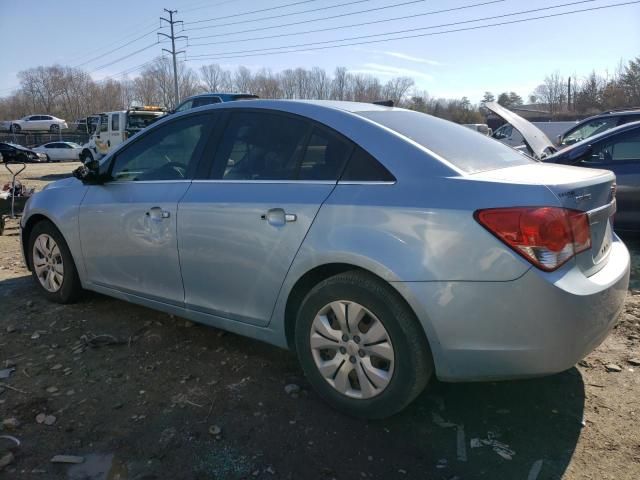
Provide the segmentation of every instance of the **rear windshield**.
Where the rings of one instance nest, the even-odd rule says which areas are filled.
[[[501,143],[473,130],[451,122],[418,112],[398,110],[394,111],[365,111],[357,113],[408,138],[425,147],[446,160],[464,172],[472,173],[532,163],[537,161]]]

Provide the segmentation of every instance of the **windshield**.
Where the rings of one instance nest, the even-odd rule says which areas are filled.
[[[132,130],[137,131],[145,128],[158,119],[161,116],[154,114],[135,114],[131,113],[128,115],[127,126],[127,130]]]
[[[592,120],[585,123],[563,137],[561,144],[564,145],[570,145],[592,136],[610,129],[617,125],[618,119],[614,117],[608,117],[606,118],[601,118]]]
[[[458,168],[468,173],[473,173],[531,163],[536,161],[497,141],[457,124],[418,112],[402,110],[378,111],[358,112],[358,114],[390,129],[416,142],[440,156]]]

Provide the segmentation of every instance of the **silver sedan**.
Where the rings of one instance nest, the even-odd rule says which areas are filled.
[[[26,262],[45,297],[61,303],[76,301],[84,288],[295,350],[308,380],[325,400],[342,411],[364,417],[385,417],[402,409],[420,393],[433,375],[445,381],[502,379],[550,374],[570,368],[599,344],[613,326],[622,307],[629,279],[629,253],[610,227],[615,208],[615,178],[612,172],[539,163],[505,145],[458,125],[416,112],[362,103],[255,100],[206,106],[168,117],[142,131],[100,161],[79,168],[73,177],[53,183],[29,200],[22,219],[22,241]]]

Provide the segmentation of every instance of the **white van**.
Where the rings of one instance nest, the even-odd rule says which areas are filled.
[[[84,164],[92,160],[98,160],[139,131],[143,129],[155,121],[162,116],[166,114],[166,110],[160,107],[148,106],[134,107],[128,110],[101,113],[97,127],[83,148],[80,158]]]

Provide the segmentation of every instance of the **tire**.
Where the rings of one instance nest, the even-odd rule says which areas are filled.
[[[300,364],[313,387],[324,400],[339,411],[353,416],[372,419],[388,417],[400,411],[416,398],[428,382],[434,370],[432,357],[426,337],[415,315],[396,291],[380,279],[365,272],[354,270],[339,274],[321,282],[310,291],[302,302],[296,319],[295,342]],[[340,323],[334,309],[340,310],[347,303],[347,319],[349,310],[360,320],[356,326],[351,318],[346,328],[340,329]],[[329,349],[320,348],[328,343]]]
[[[30,161],[27,155],[25,154],[19,154],[16,158],[17,161],[20,162],[25,163],[29,163]]]
[[[21,127],[20,126],[16,124],[12,124],[10,127],[10,132],[13,133],[20,133],[21,129]]]
[[[44,220],[37,223],[33,228],[29,236],[28,251],[29,262],[34,280],[46,298],[50,301],[63,304],[73,303],[80,297],[82,290],[76,267],[66,242],[57,228],[50,221]],[[41,275],[48,277],[54,275],[52,282],[48,284],[50,288],[45,288],[45,281]],[[49,269],[48,275],[37,267],[39,263]],[[52,254],[47,263],[47,250]],[[45,243],[39,243],[39,248],[35,250],[36,241]],[[60,264],[62,268],[62,273],[58,273]],[[56,245],[57,249],[52,246]]]
[[[60,129],[60,126],[56,124],[52,124],[49,129],[50,133],[59,133]]]
[[[51,157],[50,159],[49,155],[46,155],[46,162],[49,163],[51,162]]]

